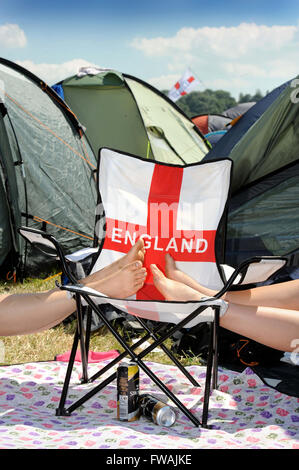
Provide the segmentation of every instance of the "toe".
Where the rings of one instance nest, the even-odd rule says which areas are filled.
[[[135,244],[137,250],[139,251],[144,249],[144,242],[142,238],[138,238],[140,239],[136,242],[136,246]]]
[[[175,266],[175,262],[172,256],[168,253],[165,254],[165,259],[166,263],[169,268],[174,268]]]
[[[164,275],[155,264],[151,264],[150,266],[153,276],[154,280],[161,280],[165,277]]]
[[[127,268],[133,271],[140,270],[142,267],[143,266],[141,261],[139,260],[137,260],[133,262],[128,265],[127,264]]]
[[[165,268],[166,276],[170,278],[172,278],[172,276],[175,270],[176,270],[176,266],[175,261],[169,253],[168,252],[165,256]]]
[[[145,279],[147,274],[146,270],[141,269],[137,271],[135,277],[138,279]]]
[[[144,285],[144,282],[140,281],[135,283],[135,287],[136,291],[141,289]]]

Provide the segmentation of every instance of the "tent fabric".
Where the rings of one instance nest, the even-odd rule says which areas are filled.
[[[290,100],[290,95],[293,89],[287,86],[284,90],[253,125],[232,150],[228,156],[234,160],[234,175],[232,189],[233,193],[240,188],[289,164],[298,158],[298,145],[299,141],[298,126],[299,115],[298,114],[298,105]]]
[[[299,188],[299,162],[297,161],[286,169],[262,179],[257,183],[249,186],[232,198],[228,220],[227,241],[226,255],[233,265],[255,254],[281,255],[298,250],[299,244],[298,230],[299,230],[298,212]]]
[[[2,110],[5,110],[0,117],[0,205],[1,209],[0,222],[0,234],[1,238],[0,245],[0,267],[9,255],[12,262],[14,261],[14,257],[13,252],[18,250],[18,245],[14,236],[13,226],[19,224],[21,219],[21,215],[19,207],[17,203],[17,198],[12,195],[18,195],[17,183],[15,171],[14,161],[20,161],[20,157],[15,144],[15,140],[12,131],[10,122],[5,107],[3,106]]]
[[[63,89],[65,100],[77,116],[80,122],[86,129],[86,134],[96,156],[100,148],[106,147],[137,155],[145,159],[148,158],[175,164],[182,164],[200,161],[207,153],[208,147],[203,136],[185,114],[170,100],[148,84],[137,78],[114,70],[106,70],[93,75],[87,74],[81,77],[76,75],[69,77],[54,86],[60,85]]]
[[[298,149],[299,139],[298,128],[299,112],[298,103],[294,103],[291,99],[291,94],[294,90],[290,85],[290,81],[277,88],[248,111],[221,139],[205,157],[203,161],[210,161],[227,156],[234,161],[234,169],[232,183],[232,196],[228,212],[226,255],[226,263],[234,265],[255,254],[262,255],[282,255],[298,250],[299,242],[298,191]],[[286,277],[292,273],[294,268],[281,272],[279,276]]]
[[[53,85],[52,87],[57,94],[64,100],[64,94],[63,89],[61,85]]]
[[[133,96],[128,91],[123,80],[117,75],[114,77],[112,73],[108,74],[90,75],[79,78],[77,76],[67,79],[60,85],[64,91],[65,100],[78,117],[80,121],[86,128],[86,134],[95,153],[97,156],[99,148],[106,146],[114,146],[118,145],[123,151],[133,153],[146,157],[148,145],[148,139]]]
[[[193,123],[200,129],[203,134],[207,134],[207,133],[211,132],[211,129],[209,127],[209,116],[207,115],[200,115],[192,118]]]
[[[193,123],[199,128],[204,135],[208,134],[208,133],[217,131],[225,129],[230,123],[231,122],[231,118],[223,115],[211,114],[207,115],[201,115],[193,117],[192,118]]]
[[[229,134],[221,139],[221,145],[217,146],[215,145],[208,153],[204,159],[208,160],[217,158],[228,157],[233,148],[238,142],[246,133],[249,129],[275,100],[290,83],[290,81],[288,81],[278,87],[261,99],[256,104],[246,111],[246,116],[243,116],[234,126],[229,129]]]
[[[0,179],[0,205],[1,209],[0,214],[0,267],[6,258],[12,249],[12,240],[10,235],[9,212],[9,208],[3,183],[3,179]]]
[[[227,132],[226,130],[219,130],[221,131],[216,131],[205,134],[205,136],[208,140],[212,146],[216,144]]]
[[[226,110],[222,113],[224,116],[228,117],[232,120],[244,114],[252,107],[257,103],[254,102],[248,102],[244,103],[238,103],[237,105]]]
[[[255,103],[253,102],[246,103],[240,103],[237,105],[224,111],[223,113],[219,114],[205,114],[199,115],[192,117],[192,122],[200,129],[202,133],[206,135],[207,133],[214,132],[221,130],[226,130],[230,128],[230,124],[235,118],[239,117],[248,111]]]
[[[60,240],[67,251],[72,251],[92,244],[96,201],[96,190],[94,178],[94,171],[96,167],[96,159],[83,134],[77,118],[52,90],[40,80],[24,69],[4,59],[0,59],[0,79],[2,100],[5,106],[6,114],[0,123],[2,179],[5,178],[5,188],[7,204],[10,214],[10,240],[16,239],[16,248],[22,264],[25,260],[25,248],[17,233],[17,228],[21,225],[28,225],[38,228],[45,227]],[[28,270],[39,270],[42,259],[45,267],[50,259],[29,251],[26,261]],[[6,241],[8,250],[10,244]]]
[[[203,140],[194,129],[194,124],[176,108],[173,105],[173,103],[165,99],[159,94],[153,91],[153,89],[146,86],[141,82],[132,78],[127,77],[126,81],[138,105],[149,139],[153,154],[155,160],[167,163],[182,164],[186,164],[195,163],[201,160],[207,152],[207,148]]]

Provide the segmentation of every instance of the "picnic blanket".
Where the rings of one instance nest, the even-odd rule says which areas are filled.
[[[213,429],[196,428],[180,411],[173,427],[161,427],[142,417],[137,421],[129,423],[118,421],[116,415],[116,380],[67,417],[55,417],[55,410],[58,405],[67,363],[54,361],[5,366],[0,366],[0,449],[9,449],[179,449],[299,449],[299,399],[285,395],[266,385],[249,369],[239,373],[220,368],[219,373],[219,389],[212,392],[210,403],[209,422]],[[192,386],[176,367],[150,362],[145,362],[183,402],[189,409],[201,417],[203,389]],[[94,387],[96,383],[86,384],[79,384],[82,369],[80,363],[76,363],[72,377],[67,406]],[[152,393],[164,401],[168,400],[144,373],[140,370],[140,388],[143,393]],[[189,366],[188,370],[200,383],[204,384],[205,368],[200,366]],[[95,372],[107,362],[89,365],[91,373]]]

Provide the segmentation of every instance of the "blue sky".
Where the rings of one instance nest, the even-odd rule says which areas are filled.
[[[27,0],[0,1],[0,56],[16,62],[28,68],[50,84],[77,72],[79,67],[89,64],[116,69],[143,79],[160,89],[170,88],[189,66],[202,82],[201,88],[226,89],[236,97],[242,92],[254,93],[258,88],[264,93],[299,73],[299,2],[294,0],[283,2],[275,0],[269,1],[223,1],[180,0],[124,1],[66,0],[46,2]]]

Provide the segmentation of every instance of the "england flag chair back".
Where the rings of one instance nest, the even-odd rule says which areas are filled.
[[[99,152],[98,175],[98,184],[99,196],[97,214],[96,233],[100,234],[100,248],[92,272],[102,268],[123,256],[139,238],[143,238],[146,252],[144,264],[149,272],[143,288],[139,290],[133,298],[141,300],[162,300],[164,299],[154,286],[149,264],[155,263],[163,272],[165,267],[165,254],[170,253],[179,268],[202,284],[218,290],[222,288],[224,283],[215,248],[217,234],[226,206],[229,193],[232,168],[232,162],[228,159],[205,163],[200,163],[183,166],[170,165],[150,160],[144,160],[132,155],[124,154],[114,150],[104,148]]]

